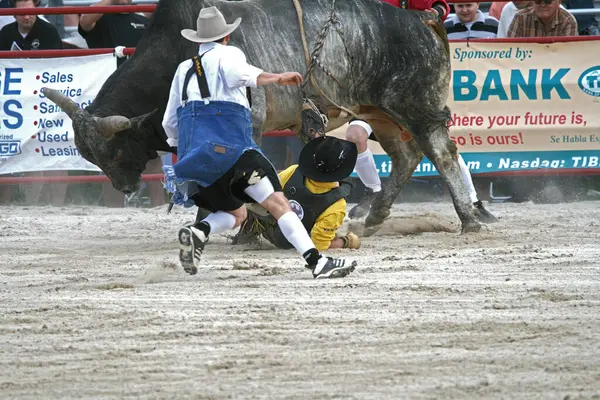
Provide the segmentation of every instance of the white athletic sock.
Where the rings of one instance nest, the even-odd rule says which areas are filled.
[[[205,223],[209,225],[210,229],[210,234],[216,234],[224,232],[228,230],[234,229],[236,221],[235,217],[231,214],[223,211],[218,211],[210,214],[203,220],[199,223]]]
[[[471,174],[464,160],[460,154],[458,156],[458,162],[460,166],[463,179],[467,187],[470,198],[473,203],[478,202],[478,197],[472,179]]]
[[[377,192],[381,191],[381,181],[377,171],[373,155],[371,151],[369,149],[359,154],[358,154],[355,166],[355,170],[359,177],[362,183],[367,187],[373,190],[373,192]]]
[[[267,176],[263,177],[256,182],[252,181],[259,177],[258,176],[255,171],[248,181],[250,185],[243,191],[253,199],[259,204],[262,204],[270,195],[274,193],[274,188],[271,182]]]
[[[277,222],[284,236],[295,248],[299,252],[301,256],[311,249],[316,248],[304,226],[298,217],[293,211],[289,211],[281,216]]]

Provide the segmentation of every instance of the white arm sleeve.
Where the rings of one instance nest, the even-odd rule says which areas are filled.
[[[172,82],[168,101],[162,123],[163,129],[165,130],[167,137],[167,143],[171,146],[176,147],[178,142],[178,125],[177,110],[180,105],[182,95],[179,80],[179,73],[182,65],[180,64],[175,74]]]
[[[247,63],[244,53],[238,48],[228,46],[227,52],[223,56],[221,60],[221,71],[227,86],[231,88],[244,87],[257,87],[257,78],[264,71]]]

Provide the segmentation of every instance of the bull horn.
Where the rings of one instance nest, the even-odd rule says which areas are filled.
[[[107,139],[111,138],[117,133],[131,127],[131,121],[127,117],[121,116],[108,116],[110,117],[98,118],[99,117],[94,118],[98,132],[99,132]]]
[[[74,101],[70,99],[59,91],[44,87],[41,90],[45,96],[58,106],[73,120],[76,115],[83,112]]]

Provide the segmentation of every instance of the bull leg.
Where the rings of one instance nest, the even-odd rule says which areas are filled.
[[[477,232],[480,230],[481,226],[475,214],[474,209],[468,195],[468,191],[462,176],[457,157],[457,150],[456,146],[449,137],[447,132],[447,128],[440,126],[429,133],[423,128],[419,126],[413,126],[412,130],[416,136],[414,136],[424,153],[435,166],[444,182],[448,185],[455,209],[462,223],[462,233]]]
[[[380,227],[385,218],[389,217],[391,207],[406,183],[412,175],[422,157],[417,145],[398,125],[386,120],[368,120],[382,148],[388,155],[391,159],[393,168],[387,181],[373,201],[368,215],[365,221],[365,227],[364,236],[370,236],[376,232]]]
[[[260,147],[262,140],[262,135],[265,121],[267,117],[267,104],[265,91],[261,88],[252,88],[251,91],[252,104],[251,109],[251,116],[253,131],[253,138],[256,144]]]

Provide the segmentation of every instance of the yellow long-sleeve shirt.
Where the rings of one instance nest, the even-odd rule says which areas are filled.
[[[317,219],[311,231],[311,237],[317,249],[321,251],[328,249],[332,240],[333,240],[338,229],[342,226],[346,213],[346,201],[342,198],[325,210]],[[321,194],[326,193],[339,186],[339,182],[320,182],[305,178],[305,186],[312,194]],[[278,174],[283,188],[295,171],[298,165],[293,165]]]

